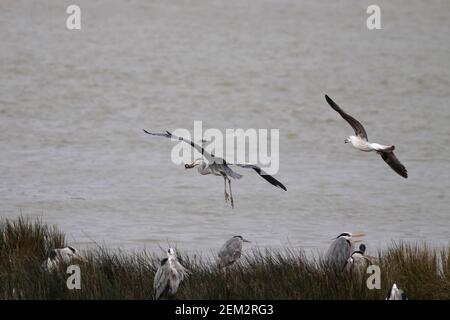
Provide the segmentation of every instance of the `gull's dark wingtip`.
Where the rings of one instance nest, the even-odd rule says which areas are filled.
[[[142,129],[143,131],[144,132],[148,134],[152,134],[145,129]]]
[[[283,185],[278,186],[285,191],[287,191],[287,188]]]
[[[336,104],[327,94],[325,94],[325,98],[326,100],[333,109],[335,108]]]

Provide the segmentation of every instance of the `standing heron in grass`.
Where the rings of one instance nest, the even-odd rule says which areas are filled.
[[[173,248],[169,248],[167,252],[167,258],[161,259],[161,264],[156,273],[154,279],[154,296],[156,300],[157,300],[163,297],[172,298],[176,293],[180,284],[185,278],[188,274],[187,270],[180,264],[176,256],[175,250]]]
[[[347,232],[345,232],[338,235],[330,246],[326,254],[326,258],[328,263],[341,269],[345,268],[348,260],[351,256],[354,249],[354,242],[360,242],[360,240],[354,240],[354,238],[361,237],[366,234],[360,233],[354,234]]]
[[[392,287],[389,291],[387,295],[386,300],[408,300],[407,296],[406,295],[403,290],[397,287],[397,286],[395,282]]]
[[[71,246],[67,246],[67,247],[55,249],[50,250],[50,252],[46,262],[44,264],[44,268],[48,271],[52,271],[56,269],[61,263],[67,264],[75,260],[87,261],[81,254],[80,254],[78,250]]]
[[[231,238],[223,245],[218,254],[219,259],[218,262],[218,267],[223,268],[228,266],[232,264],[236,261],[241,257],[242,249],[242,242],[250,243],[251,241],[245,239],[241,236],[238,235]]]
[[[185,169],[190,169],[198,166],[198,172],[202,175],[208,175],[210,174],[223,177],[224,181],[224,194],[226,203],[229,199],[233,209],[234,207],[234,202],[231,187],[231,178],[235,179],[239,179],[243,176],[237,173],[230,168],[231,165],[235,165],[242,168],[252,169],[260,175],[260,176],[273,185],[287,191],[286,187],[280,182],[270,175],[269,175],[256,165],[248,164],[232,164],[228,163],[223,159],[207,152],[204,148],[193,142],[187,139],[180,137],[174,135],[168,131],[165,133],[152,133],[145,130],[143,131],[150,135],[160,136],[170,138],[188,143],[202,155],[202,158],[196,159],[190,164],[185,164]],[[229,195],[227,191],[227,181],[229,186]]]
[[[347,121],[354,130],[356,135],[345,139],[345,143],[351,143],[353,147],[361,151],[367,152],[376,151],[389,166],[397,173],[402,177],[407,178],[408,174],[406,169],[402,163],[398,160],[394,153],[395,146],[391,145],[387,146],[376,143],[370,143],[366,132],[362,124],[357,120],[348,114],[343,111],[332,99],[325,95],[326,100],[333,109],[340,114],[343,119]]]
[[[346,265],[345,269],[348,271],[353,270],[359,270],[367,265],[370,261],[369,257],[365,256],[366,247],[364,244],[360,244],[359,249],[354,251],[348,259]]]

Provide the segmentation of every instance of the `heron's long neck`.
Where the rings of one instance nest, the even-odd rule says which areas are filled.
[[[198,167],[198,169],[197,169],[199,173],[203,175],[210,174],[211,172],[211,171],[206,162],[202,161]]]

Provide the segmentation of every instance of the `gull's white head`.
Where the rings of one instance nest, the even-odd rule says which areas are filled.
[[[343,141],[346,143],[351,143],[355,142],[355,143],[360,139],[356,136],[352,135],[350,136]]]

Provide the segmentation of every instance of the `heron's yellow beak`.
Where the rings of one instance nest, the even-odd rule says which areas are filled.
[[[362,237],[366,235],[367,234],[361,233],[356,233],[352,234],[352,236],[353,238]]]

